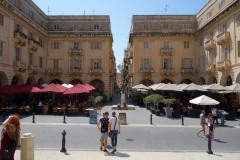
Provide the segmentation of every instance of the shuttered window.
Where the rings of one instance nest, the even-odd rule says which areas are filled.
[[[94,50],[101,50],[102,48],[102,43],[100,42],[92,42],[91,45],[91,49]]]
[[[60,49],[60,43],[58,42],[53,42],[53,49]]]
[[[172,59],[171,58],[169,59],[162,59],[162,68],[164,69],[168,69],[172,68]]]
[[[188,58],[183,58],[182,61],[182,68],[192,68],[192,59]]]
[[[101,59],[91,59],[91,68],[94,69],[101,69],[102,68],[101,65]]]
[[[204,68],[205,66],[205,56],[200,56],[199,59],[199,68]]]
[[[3,46],[3,42],[1,40],[0,42],[0,56],[3,56],[3,50],[4,50]]]
[[[4,15],[0,13],[0,25],[3,26],[4,24]]]
[[[43,58],[41,57],[39,57],[39,67],[42,68],[43,66]]]
[[[169,42],[164,42],[164,48],[169,48]]]
[[[58,59],[54,59],[53,62],[53,67],[54,69],[58,69],[59,67],[59,60]]]
[[[228,47],[223,47],[222,50],[221,57],[221,61],[228,60],[230,58],[229,55],[229,50],[230,46],[226,46]]]
[[[147,58],[148,59],[141,59],[142,65],[141,63],[141,68],[145,69],[149,69],[152,68],[151,65],[151,59]]]
[[[189,41],[184,41],[184,49],[188,49],[189,47]]]
[[[21,60],[20,55],[20,48],[16,47],[15,50],[16,54],[15,55],[15,59],[16,61],[20,61]]]
[[[216,62],[216,58],[215,53],[210,53],[209,56],[209,64],[215,64]]]
[[[71,68],[74,69],[81,69],[81,63],[80,59],[71,59]]]
[[[143,45],[144,49],[148,49],[149,47],[148,42],[144,42]]]
[[[74,49],[78,49],[79,47],[79,42],[73,42],[73,45]]]
[[[32,65],[33,63],[33,53],[29,53],[29,64]]]

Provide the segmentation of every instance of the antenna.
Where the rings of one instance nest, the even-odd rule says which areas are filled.
[[[165,15],[167,13],[168,7],[171,7],[167,5],[166,6],[164,9],[165,11]]]
[[[93,8],[92,8],[93,16],[95,11]]]
[[[84,11],[84,16],[85,14],[85,9]]]
[[[49,9],[49,5],[48,8],[48,16],[51,11]]]

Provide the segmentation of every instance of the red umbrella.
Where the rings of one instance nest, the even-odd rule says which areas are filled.
[[[49,92],[54,93],[62,93],[66,91],[67,89],[67,88],[59,84],[53,84],[49,86],[38,91],[38,93],[45,93]]]
[[[70,95],[84,93],[89,93],[90,90],[86,89],[83,85],[79,84],[78,84],[73,87],[66,90],[63,94],[66,95]]]
[[[5,86],[0,87],[0,94],[7,95],[13,95],[15,90],[16,89],[12,86],[7,85]]]
[[[36,83],[37,84],[32,85],[35,87],[40,88],[38,89],[43,89],[44,87]]]
[[[96,88],[89,84],[83,84],[83,86],[87,89],[92,90],[90,91],[95,90],[96,90]]]
[[[14,92],[14,94],[24,94],[33,93],[37,93],[40,89],[39,88],[34,86],[35,85],[25,84],[21,86],[18,87],[20,88],[17,88]]]

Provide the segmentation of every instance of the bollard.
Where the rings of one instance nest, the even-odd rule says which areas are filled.
[[[33,118],[32,123],[35,123],[35,113],[33,111]]]
[[[32,133],[25,133],[21,138],[21,145],[20,154],[21,160],[34,160],[34,137]]]
[[[211,135],[210,130],[209,128],[208,141],[208,150],[206,152],[209,154],[213,154],[212,150],[211,149]]]
[[[65,119],[65,115],[66,115],[64,111],[63,116],[64,114],[63,119],[63,123],[66,123]]]
[[[62,137],[63,135],[62,140],[62,147],[60,151],[61,152],[67,152],[66,148],[65,147],[65,138],[66,134],[65,129],[62,133]]]
[[[152,126],[152,113],[150,116],[150,123]]]
[[[184,125],[184,119],[183,115],[181,115],[182,121],[182,125]]]
[[[3,113],[3,116],[2,119],[3,117],[2,122],[6,121],[5,120],[5,110]]]

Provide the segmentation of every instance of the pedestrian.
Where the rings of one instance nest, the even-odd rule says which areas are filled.
[[[219,124],[218,119],[217,109],[214,107],[212,107],[212,111],[213,123],[216,121],[217,126]]]
[[[104,145],[104,147],[103,151],[105,152],[107,151],[106,148],[107,144],[108,132],[108,125],[109,121],[108,123],[109,119],[108,116],[108,112],[106,112],[102,115],[104,116],[101,118],[97,124],[98,129],[101,131],[101,139],[100,148],[102,151],[102,145]],[[101,123],[101,127],[100,125]]]
[[[205,135],[207,136],[205,137],[212,136],[212,137],[210,138],[215,139],[214,136],[214,129],[215,129],[214,125],[214,121],[213,117],[211,113],[209,113],[208,116],[208,126],[207,126],[209,129],[209,133]],[[209,134],[210,132],[210,136]]]
[[[108,129],[108,131],[113,133],[113,136],[111,138],[111,142],[113,151],[110,153],[113,153],[113,155],[116,151],[117,143],[117,138],[119,133],[120,135],[120,122],[118,118],[116,117],[116,113],[114,112],[112,112],[112,116],[109,120]]]
[[[202,132],[203,132],[204,135],[203,136],[204,138],[206,134],[205,133],[205,110],[202,110],[201,114],[200,115],[200,124],[202,129],[197,132],[197,136],[199,136],[199,133]]]

